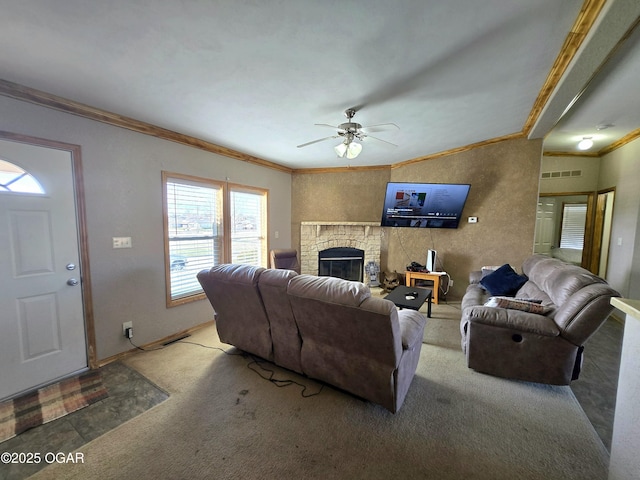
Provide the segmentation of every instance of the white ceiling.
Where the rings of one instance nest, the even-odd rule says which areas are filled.
[[[387,165],[521,132],[539,92],[583,4],[582,0],[329,0],[214,1],[196,0],[127,0],[103,2],[80,0],[0,0],[2,23],[0,30],[0,78],[194,137],[292,168]],[[638,84],[640,69],[637,34],[633,46],[606,81],[591,81],[591,93],[577,102],[575,112],[565,116],[547,140],[547,149],[572,151],[575,137],[603,122],[617,125],[603,132],[620,136],[640,127]],[[345,121],[344,110],[352,106],[359,110],[353,120],[364,125],[393,122],[401,128],[373,134],[398,146],[394,147],[367,139],[361,155],[355,160],[337,159],[332,147],[340,140],[329,140],[298,149],[297,145],[333,134],[315,123],[336,125]],[[577,73],[572,85],[553,97],[532,135],[541,137],[547,134],[571,99],[582,89],[599,62],[585,50],[583,58],[591,58],[594,65]],[[601,34],[616,43],[627,27],[619,21]],[[630,0],[608,0],[620,10],[637,9]],[[612,89],[621,101],[609,97]],[[638,16],[626,11],[627,20]]]

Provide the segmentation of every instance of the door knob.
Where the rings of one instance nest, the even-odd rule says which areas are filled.
[[[72,271],[76,269],[76,265],[72,263],[70,263],[66,265],[66,269],[70,271]]]
[[[71,286],[75,286],[79,283],[77,279],[73,278],[70,278],[67,282],[67,284]]]

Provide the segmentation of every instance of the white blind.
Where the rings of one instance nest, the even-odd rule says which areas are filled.
[[[560,244],[560,248],[566,248],[583,249],[584,243],[584,236],[586,220],[587,204],[565,204],[563,208],[563,215]]]
[[[231,235],[231,254],[233,263],[246,264],[258,266],[263,266],[267,264],[266,253],[266,235],[265,194],[261,192],[250,192],[230,189]]]
[[[168,179],[166,187],[170,274],[170,294],[172,300],[203,292],[196,276],[199,271],[220,263],[223,249],[222,222],[222,189],[217,186],[196,183],[180,179]]]

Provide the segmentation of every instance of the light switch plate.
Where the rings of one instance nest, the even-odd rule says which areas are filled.
[[[477,223],[478,221],[478,217],[474,217],[476,216],[472,217],[468,217],[468,223]]]

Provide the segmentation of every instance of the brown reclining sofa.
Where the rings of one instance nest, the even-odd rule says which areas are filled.
[[[198,272],[198,278],[216,313],[216,327],[221,341],[286,368],[332,385],[384,407],[394,413],[400,409],[417,368],[426,320],[422,314],[411,310],[398,310],[392,302],[371,295],[369,288],[361,283],[330,277],[319,277],[297,273],[291,270],[279,270],[233,264],[223,264]]]

